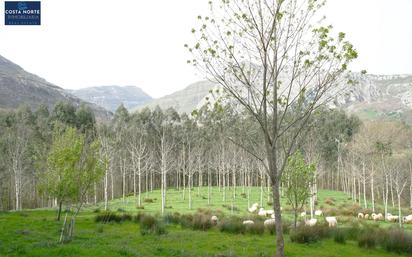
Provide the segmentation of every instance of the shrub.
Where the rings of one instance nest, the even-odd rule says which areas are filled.
[[[153,199],[149,198],[145,198],[143,201],[146,203],[152,203],[155,201]]]
[[[324,215],[327,216],[337,216],[338,214],[338,210],[335,208],[328,208],[324,210]]]
[[[347,216],[357,216],[358,212],[359,214],[360,206],[357,204],[353,204],[351,205],[341,209],[341,214]]]
[[[256,235],[262,235],[264,233],[265,229],[264,224],[260,222],[254,222],[256,223],[245,226],[245,231],[248,233]]]
[[[243,198],[247,198],[247,197],[246,193],[241,193],[241,197]]]
[[[170,206],[165,206],[165,209],[172,209],[174,207]]]
[[[142,215],[140,221],[140,231],[142,235],[153,234],[159,235],[167,233],[164,225],[159,220],[154,217],[150,215]]]
[[[132,219],[132,215],[125,213],[121,215],[121,222],[127,221],[131,221]]]
[[[164,216],[164,221],[169,224],[180,224],[181,220],[181,216],[180,213],[176,212],[172,214],[170,213],[169,213]]]
[[[270,201],[268,202],[267,203],[268,206],[272,206],[273,204],[274,203]]]
[[[358,236],[358,243],[359,247],[368,248],[368,249],[375,248],[376,246],[381,240],[384,236],[385,235],[385,231],[381,229],[370,227],[366,227]]]
[[[118,208],[117,211],[118,212],[127,212],[122,208]]]
[[[121,216],[116,214],[112,212],[104,212],[95,216],[95,222],[107,223],[112,222],[116,222],[118,223],[122,221],[122,220]]]
[[[330,230],[327,226],[323,225],[318,225],[310,227],[311,226],[302,226],[302,225],[292,230],[290,234],[290,238],[292,242],[301,243],[305,243],[307,244],[316,242],[320,240],[321,239],[328,237],[330,234]]]
[[[407,253],[412,254],[412,235],[400,229],[390,229],[386,234],[385,239],[383,242],[383,246],[387,251],[399,253]]]
[[[230,218],[226,218],[221,221],[219,225],[219,230],[222,232],[226,232],[236,234],[244,234],[246,229],[244,225],[243,224],[242,220],[236,217],[232,217]]]
[[[100,213],[101,210],[98,208],[97,208],[93,210],[93,213]]]
[[[136,206],[136,209],[144,209],[144,206]]]
[[[336,200],[334,199],[329,197],[325,199],[324,202],[326,204],[331,205],[329,206],[334,206],[335,205],[334,201]]]
[[[183,227],[187,228],[191,228],[193,223],[193,215],[189,214],[183,214],[185,215],[181,215],[180,221],[180,225]]]
[[[345,244],[346,242],[346,231],[344,231],[340,229],[336,229],[334,232],[334,241],[337,243],[341,244]]]
[[[205,231],[211,228],[212,226],[211,220],[209,215],[201,213],[196,213],[193,217],[192,228],[196,230],[201,230]]]

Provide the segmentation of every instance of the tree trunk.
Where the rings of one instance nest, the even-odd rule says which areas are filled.
[[[57,217],[57,221],[60,221],[61,215],[62,206],[62,202],[60,199],[59,204],[58,213]]]
[[[278,179],[274,180],[276,181],[272,181],[273,201],[273,205],[275,214],[276,241],[276,257],[284,257],[284,240],[283,236],[282,219],[281,213],[280,194],[279,189],[280,183]]]

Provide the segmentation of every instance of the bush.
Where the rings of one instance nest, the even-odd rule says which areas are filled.
[[[412,235],[400,229],[392,229],[387,232],[385,236],[385,240],[383,242],[383,246],[387,251],[399,253],[407,253],[412,254]]]
[[[230,217],[232,218],[227,218],[222,220],[219,225],[219,230],[222,232],[224,232],[236,234],[244,234],[246,229],[244,225],[243,226],[243,221],[236,217]]]
[[[205,231],[211,228],[212,226],[211,220],[209,215],[201,213],[196,213],[193,217],[192,228],[196,230],[201,230]]]
[[[185,215],[181,215],[180,221],[180,225],[185,228],[192,228],[193,220],[193,215],[189,214],[183,214]]]
[[[346,231],[340,230],[342,229],[338,229],[334,231],[334,241],[337,243],[341,244],[345,244],[346,242]]]
[[[124,209],[120,208],[119,209],[118,207],[117,212],[126,212]]]
[[[245,226],[245,231],[248,233],[256,235],[262,235],[264,233],[265,229],[264,224],[260,222],[254,222],[256,223]]]
[[[328,197],[330,198],[326,198],[324,201],[324,203],[330,205],[330,206],[334,206],[335,204],[335,199]]]
[[[307,244],[316,242],[320,240],[321,239],[328,237],[330,234],[330,230],[327,226],[323,225],[321,225],[311,226],[313,227],[307,226],[302,225],[292,230],[290,234],[290,238],[292,242],[301,243],[305,243]]]
[[[165,226],[159,220],[154,217],[150,215],[142,215],[140,221],[140,231],[142,235],[153,234],[158,235],[165,234],[166,232]]]
[[[93,213],[100,213],[101,210],[98,208],[97,208],[93,210]]]
[[[245,193],[241,193],[241,197],[243,198],[247,198],[247,194]]]
[[[368,249],[375,248],[378,243],[382,241],[382,240],[385,235],[385,231],[381,229],[374,227],[366,227],[359,233],[358,238],[358,243],[359,247],[368,248]]]
[[[181,216],[180,213],[176,212],[172,214],[169,213],[164,216],[164,221],[169,224],[180,224],[181,220]]]
[[[357,216],[357,214],[358,214],[360,210],[360,206],[357,204],[353,204],[349,206],[341,209],[341,214],[347,216]]]
[[[112,222],[116,222],[118,223],[122,221],[122,220],[121,216],[116,214],[117,213],[109,212],[104,212],[95,216],[95,222],[106,223]]]
[[[149,198],[145,198],[143,201],[146,203],[152,203],[155,201],[153,199]]]
[[[136,206],[136,209],[144,209],[144,206]]]

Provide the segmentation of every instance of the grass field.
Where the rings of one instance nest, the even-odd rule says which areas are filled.
[[[88,206],[79,216],[76,221],[75,239],[70,243],[61,245],[57,243],[61,222],[55,221],[56,210],[29,210],[21,212],[0,213],[0,256],[118,256],[274,256],[274,236],[266,232],[264,235],[239,235],[224,233],[215,228],[205,232],[181,228],[177,225],[167,225],[167,235],[150,235],[142,236],[139,231],[139,224],[130,221],[122,223],[97,224],[93,221],[96,213],[92,212],[97,209],[102,209],[102,203],[97,206]],[[326,239],[310,245],[292,243],[286,235],[286,256],[338,257],[355,256],[375,257],[386,256],[407,256],[387,252],[380,248],[369,250],[358,247],[357,242],[349,241],[345,244],[337,244],[331,239]],[[204,208],[219,209],[227,215],[231,215],[231,210],[223,205],[231,206],[230,193],[228,192],[226,203],[222,201],[222,196],[217,189],[213,189],[212,205],[207,207],[207,192],[205,187],[198,196],[195,188],[193,195],[193,210],[188,209],[187,196],[183,201],[181,192],[171,189],[168,193],[168,212],[193,212],[198,208]],[[134,197],[128,197],[125,202],[118,198],[110,203],[110,210],[122,209],[128,212],[142,211],[154,214],[160,212],[160,191],[147,194],[147,198],[156,199],[153,203],[144,203],[144,210],[137,210]],[[319,197],[319,205],[328,208],[324,201],[328,198],[333,198],[337,205],[352,203],[345,194],[337,192],[321,191]],[[242,190],[238,189],[237,199],[234,204],[239,210],[232,214],[243,216],[248,215],[246,211],[247,200],[241,196]],[[260,188],[253,188],[251,196],[251,202],[259,202]],[[291,215],[285,210],[286,216]],[[267,204],[264,208],[271,208]],[[383,224],[384,227],[391,224]],[[283,208],[287,209],[286,203]]]

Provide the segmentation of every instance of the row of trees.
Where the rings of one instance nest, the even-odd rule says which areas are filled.
[[[241,188],[242,192],[247,192],[247,187],[258,186],[262,187],[261,204],[269,198],[271,182],[261,165],[250,152],[255,149],[259,149],[260,142],[254,125],[249,116],[229,106],[211,105],[193,113],[189,116],[185,114],[180,115],[172,109],[162,110],[158,108],[152,111],[146,109],[130,115],[123,106],[119,107],[112,121],[105,124],[96,124],[92,113],[83,106],[77,109],[68,104],[58,104],[50,113],[43,107],[33,112],[24,106],[16,111],[1,112],[1,158],[0,173],[1,177],[0,198],[0,209],[5,210],[19,210],[26,208],[61,206],[68,202],[63,196],[59,195],[59,188],[53,184],[56,174],[53,162],[55,151],[54,144],[67,128],[74,128],[89,144],[98,139],[99,157],[103,172],[103,179],[95,182],[85,196],[86,202],[93,203],[104,201],[107,209],[109,200],[120,197],[124,200],[130,194],[136,195],[136,206],[142,205],[142,194],[154,189],[162,189],[162,212],[166,205],[168,188],[172,187],[182,191],[182,199],[188,199],[188,209],[192,208],[192,188],[218,186],[222,193],[221,197],[225,201],[235,200],[237,188]],[[318,135],[310,138],[317,140],[311,144],[301,146],[311,163],[319,163],[319,171],[333,170],[334,160],[337,153],[337,148],[327,143],[330,137],[338,136],[349,139],[359,123],[356,118],[347,116],[340,111],[322,110],[315,117],[317,126],[310,130]],[[330,123],[331,129],[323,129],[326,122]],[[213,201],[209,193],[208,198],[209,202]]]

